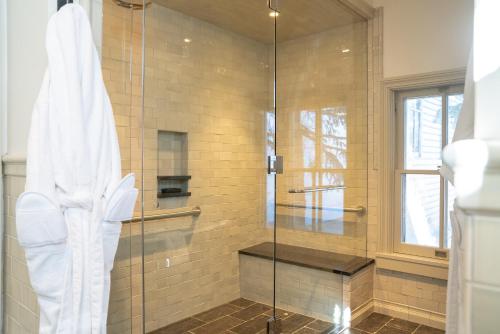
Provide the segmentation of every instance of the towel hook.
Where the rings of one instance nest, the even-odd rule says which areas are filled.
[[[69,3],[73,3],[73,0],[58,0],[57,5],[57,10],[58,10],[65,5]]]

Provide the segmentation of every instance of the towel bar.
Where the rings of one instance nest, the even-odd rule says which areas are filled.
[[[168,213],[153,215],[144,216],[144,218],[140,217],[135,217],[129,220],[123,222],[126,223],[131,223],[135,222],[148,221],[166,219],[181,217],[188,216],[192,216],[196,217],[200,215],[201,213],[201,208],[197,206],[190,210],[173,212],[172,213]]]
[[[344,189],[347,187],[343,186],[332,185],[330,186],[308,187],[301,189],[291,189],[287,192],[290,193],[302,193],[317,192],[324,191],[337,190]]]
[[[312,209],[318,210],[333,211],[342,211],[350,213],[355,213],[361,216],[365,214],[366,210],[366,208],[362,206],[353,207],[335,208],[316,206],[310,206],[297,204],[293,204],[277,203],[276,206],[281,207],[293,208]]]

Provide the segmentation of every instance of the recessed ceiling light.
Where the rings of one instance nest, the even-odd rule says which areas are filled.
[[[192,40],[189,38],[184,38],[184,42],[186,43],[190,43]]]
[[[279,12],[275,11],[271,11],[269,14],[270,17],[277,17],[279,16]]]
[[[351,50],[347,48],[346,49],[342,49],[342,53],[349,53]]]

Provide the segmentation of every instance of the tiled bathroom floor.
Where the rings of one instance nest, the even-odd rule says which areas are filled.
[[[346,329],[340,333],[345,334],[364,334],[368,333],[385,334],[444,334],[444,331],[433,328],[408,321],[376,313],[373,313],[353,328]]]
[[[149,333],[152,334],[265,334],[267,321],[272,313],[272,307],[241,298],[217,307]],[[282,333],[307,334],[364,334],[368,333],[387,334],[444,334],[444,332],[428,327],[376,313],[372,314],[355,328],[343,330],[330,323],[312,318],[304,315],[281,310],[277,310],[277,316],[282,319]]]

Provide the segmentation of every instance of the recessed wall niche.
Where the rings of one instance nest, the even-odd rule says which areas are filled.
[[[183,197],[192,195],[188,190],[188,182],[191,176],[187,174],[188,168],[188,137],[186,132],[176,132],[159,130],[158,133],[158,198]]]

